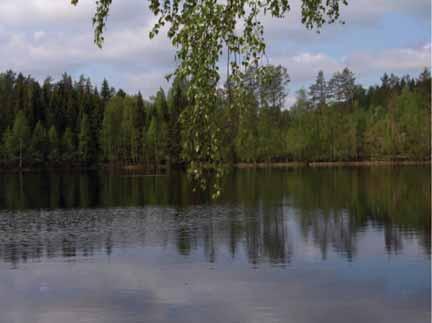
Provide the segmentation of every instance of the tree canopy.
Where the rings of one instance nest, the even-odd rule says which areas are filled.
[[[381,84],[365,88],[355,82],[355,76],[349,69],[343,74],[351,76],[334,82],[344,71],[337,72],[327,79],[323,72],[318,73],[316,81],[307,89],[298,90],[296,103],[287,110],[284,102],[290,77],[282,66],[262,66],[267,71],[266,78],[251,66],[237,83],[229,82],[217,91],[217,100],[212,112],[212,120],[216,129],[220,129],[218,148],[221,164],[249,163],[375,160],[430,160],[430,90],[431,78],[427,69],[415,78],[408,76],[398,77],[392,74],[383,74]],[[119,167],[139,164],[156,171],[166,167],[183,167],[189,160],[183,148],[190,144],[190,126],[180,120],[192,103],[187,97],[188,81],[175,78],[167,92],[160,89],[150,101],[144,100],[141,94],[132,95],[111,88],[105,79],[101,88],[111,89],[105,93],[84,76],[75,81],[67,74],[55,82],[48,78],[42,84],[28,76],[9,71],[0,75],[0,166],[14,168],[21,164],[27,167],[41,165],[83,167],[104,164]],[[349,100],[339,100],[337,96],[345,88],[354,89]],[[236,97],[234,105],[229,101]],[[327,84],[335,84],[331,89]]]

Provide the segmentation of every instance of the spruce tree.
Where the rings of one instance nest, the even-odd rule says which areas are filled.
[[[309,94],[311,98],[311,101],[315,107],[323,107],[326,103],[328,95],[328,92],[327,83],[325,79],[323,71],[319,71],[315,83],[310,86],[309,90]]]

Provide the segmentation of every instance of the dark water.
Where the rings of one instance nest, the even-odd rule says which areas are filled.
[[[249,323],[282,322],[430,322],[431,176],[428,167],[380,168],[369,169],[346,169],[243,171],[232,174],[227,178],[222,199],[211,202],[206,194],[193,194],[183,175],[157,176],[90,174],[50,174],[0,175],[0,323],[40,322],[47,323],[106,322],[110,323],[131,322],[245,322]]]

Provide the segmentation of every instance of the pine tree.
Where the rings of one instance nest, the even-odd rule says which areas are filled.
[[[154,107],[158,116],[159,120],[167,120],[168,118],[168,106],[164,90],[162,88],[157,92],[154,103]]]
[[[268,65],[262,68],[262,72],[256,77],[259,78],[259,98],[261,107],[268,107],[274,109],[282,109],[284,105],[287,94],[287,88],[290,78],[285,67],[279,66]]]
[[[106,105],[110,99],[112,95],[111,90],[109,86],[108,82],[105,78],[102,83],[101,91],[101,95],[104,105]]]
[[[309,90],[309,94],[311,98],[311,101],[315,107],[321,107],[325,105],[327,100],[328,94],[327,82],[326,82],[323,71],[319,71],[316,80],[314,84],[310,86]]]
[[[146,109],[143,97],[142,96],[141,92],[138,92],[137,99],[136,97],[137,113],[136,124],[137,128],[143,128],[147,125],[145,124],[146,118]]]
[[[329,97],[333,99],[334,102],[341,103],[353,103],[352,101],[354,96],[355,86],[355,77],[353,73],[348,68],[344,68],[342,72],[336,72],[330,80],[328,85],[329,91]]]

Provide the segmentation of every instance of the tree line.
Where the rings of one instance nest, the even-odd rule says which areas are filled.
[[[201,117],[210,119],[203,124],[215,124],[206,131],[197,131],[186,122],[194,117],[194,113],[183,113],[194,104],[188,100],[189,81],[176,77],[166,93],[162,88],[147,102],[140,94],[130,95],[111,87],[106,79],[99,88],[83,75],[75,82],[70,75],[64,74],[58,81],[48,78],[41,83],[31,77],[9,71],[0,74],[0,154],[3,167],[17,167],[41,165],[78,165],[85,166],[107,163],[118,165],[142,164],[155,166],[166,165],[183,165],[186,159],[184,153],[191,149],[200,149],[199,145],[190,148],[191,138],[197,134],[209,136],[193,140],[214,140],[220,147],[219,161],[225,163],[248,162],[382,160],[419,160],[430,159],[431,74],[427,68],[418,77],[382,75],[381,84],[365,88],[356,83],[355,75],[347,68],[332,75],[328,81],[321,70],[318,74],[316,80],[309,88],[298,90],[296,103],[289,109],[284,109],[290,78],[285,67],[268,65],[260,68],[249,68],[238,78],[229,79],[218,91],[217,100],[209,114]]]

